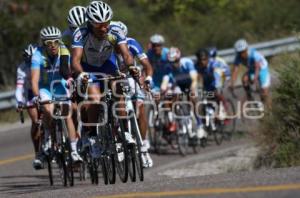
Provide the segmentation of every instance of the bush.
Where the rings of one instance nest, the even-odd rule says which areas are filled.
[[[277,64],[276,69],[279,75],[279,83],[273,92],[273,103],[271,111],[267,113],[262,123],[261,128],[259,131],[258,141],[262,148],[262,152],[258,159],[258,166],[286,167],[291,166],[300,165],[300,103],[299,105],[300,97],[300,53],[292,55],[287,55],[282,58],[277,58]]]

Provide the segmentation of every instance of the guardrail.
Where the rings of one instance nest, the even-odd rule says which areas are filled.
[[[5,92],[0,94],[0,110],[7,109],[15,107],[16,102],[15,100],[14,91],[8,91],[10,92]]]
[[[276,55],[282,53],[292,52],[300,49],[300,41],[298,37],[289,37],[287,38],[258,43],[249,46],[255,48],[259,51],[265,56],[268,57]],[[0,110],[7,109],[9,109],[15,106],[14,90],[9,92],[5,92],[0,94]],[[236,51],[232,48],[229,49],[219,50],[218,54],[228,62],[226,63],[232,64],[234,60],[235,52]],[[195,60],[195,56],[190,56],[188,57],[194,60]]]

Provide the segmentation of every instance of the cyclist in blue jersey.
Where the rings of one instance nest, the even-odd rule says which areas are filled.
[[[238,68],[240,65],[244,65],[248,68],[242,79],[243,86],[246,92],[247,98],[250,99],[251,97],[250,84],[256,85],[260,90],[261,99],[270,109],[271,103],[269,96],[269,89],[271,81],[271,77],[269,72],[268,63],[264,56],[253,48],[249,48],[246,39],[240,39],[235,43],[234,47],[236,51],[236,56],[234,62],[234,69],[232,75],[231,87],[232,89],[237,78],[238,72]]]
[[[226,109],[228,109],[228,105],[222,92],[222,82],[221,84],[222,78],[222,70],[220,70],[220,63],[210,58],[209,51],[206,49],[201,49],[196,52],[197,61],[196,66],[196,67],[198,71],[199,77],[201,77],[203,85],[203,88],[205,92],[204,94],[207,96],[214,96],[211,98],[216,99],[217,102],[221,102],[224,108],[225,112],[222,111],[220,113],[219,117],[223,119],[227,118],[226,117],[225,113],[226,113]]]
[[[94,78],[96,77],[91,74],[90,76],[88,73],[100,73],[104,76],[109,75],[118,75],[120,74],[116,56],[115,49],[119,49],[125,64],[132,76],[138,77],[139,73],[137,69],[134,65],[134,62],[128,48],[125,34],[120,27],[115,26],[111,27],[109,24],[113,16],[113,11],[109,5],[101,1],[92,1],[87,7],[86,15],[87,19],[87,27],[81,28],[76,30],[73,35],[72,52],[72,66],[75,73],[78,77],[78,80],[87,83],[87,76]],[[104,88],[98,84],[94,84],[88,87],[89,100],[96,102],[100,102],[100,89]],[[95,105],[88,105],[87,109],[88,119],[88,123],[98,123],[98,114],[99,112]],[[132,143],[134,142],[130,134],[126,133],[125,135],[128,142]],[[95,127],[91,127],[90,135],[94,136],[96,131]],[[124,109],[124,104],[119,104],[117,108]],[[125,112],[122,112],[123,117]]]
[[[172,71],[169,75],[169,79],[175,87],[174,89],[175,93],[179,94],[184,93],[188,93],[188,100],[192,102],[196,108],[196,99],[198,80],[198,73],[196,69],[195,68],[194,62],[189,58],[181,58],[181,53],[179,49],[174,47],[171,47],[168,54],[168,59],[169,61],[172,66]],[[201,139],[205,133],[201,120],[197,117],[197,138]],[[196,109],[191,109],[192,112]],[[191,113],[191,115],[194,115],[194,113]]]
[[[147,129],[148,127],[147,118],[144,105],[145,95],[142,89],[135,82],[133,78],[128,78],[131,89],[134,91],[133,99],[136,103],[138,110],[138,122],[143,142],[141,149],[142,153],[143,167],[153,167],[153,161],[148,151],[150,147],[150,142],[146,139],[147,135]],[[119,21],[112,21],[109,26],[120,26],[127,38],[127,43],[129,50],[131,54],[135,60],[135,66],[139,63],[143,66],[143,72],[146,76],[145,81],[146,81],[145,85],[152,84],[152,78],[153,72],[152,67],[149,61],[147,56],[144,52],[140,44],[133,38],[127,37],[128,32],[128,28],[123,22]],[[122,72],[122,68],[124,68],[124,62],[122,56],[118,52],[118,50],[116,50],[118,56],[118,60],[119,66]]]
[[[61,41],[61,33],[59,29],[52,26],[43,28],[40,32],[40,38],[42,42],[42,46],[38,47],[32,57],[31,66],[31,77],[32,89],[34,97],[33,101],[45,101],[56,100],[56,99],[69,97],[68,92],[66,88],[66,81],[63,77],[61,73],[61,68],[64,67],[70,68],[70,54],[68,50]],[[75,162],[83,161],[77,152],[77,140],[75,128],[72,119],[68,116],[66,120],[68,130],[68,134],[71,142],[72,158]],[[45,112],[44,120],[45,125],[48,130],[53,130],[53,127],[51,127],[53,104],[45,104],[44,106]],[[46,137],[50,134],[46,132]],[[46,144],[45,147],[50,146]]]
[[[162,46],[165,42],[165,40],[163,36],[158,34],[154,34],[154,35],[150,37],[151,48],[148,50],[147,55],[150,62],[153,68],[153,90],[156,91],[160,91],[160,87],[163,81],[163,77],[171,72],[171,69],[169,64],[167,54],[168,56],[169,49],[165,47]]]
[[[17,71],[17,75],[15,95],[17,103],[17,111],[21,111],[23,106],[33,106],[34,104],[33,100],[33,95],[31,85],[31,58],[32,56],[35,52],[37,48],[34,46],[30,44],[24,49],[23,53],[23,57],[24,61],[18,66]],[[39,158],[39,146],[40,142],[36,138],[38,130],[37,129],[37,124],[36,124],[38,119],[37,110],[36,108],[30,108],[28,109],[27,110],[28,114],[32,122],[31,125],[31,137],[35,153],[35,158],[33,161],[33,168],[38,169],[42,166],[42,162]]]
[[[218,72],[222,79],[220,82],[220,83],[222,83],[217,86],[221,88],[224,87],[225,87],[225,83],[229,81],[231,77],[231,72],[230,67],[226,62],[224,59],[219,56],[218,55],[217,48],[213,47],[211,48],[210,48],[209,52],[211,59],[212,59],[216,62],[218,70],[217,72]]]
[[[67,20],[68,24],[68,28],[62,33],[62,39],[64,43],[66,46],[70,47],[72,43],[72,38],[73,34],[77,28],[81,27],[81,26],[85,25],[86,21],[87,21],[85,13],[86,12],[86,8],[82,6],[74,6],[69,10]]]

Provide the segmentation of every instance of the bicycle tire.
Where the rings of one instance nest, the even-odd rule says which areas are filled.
[[[217,128],[217,129],[213,131],[213,133],[214,139],[217,145],[221,145],[224,139],[224,125],[223,121],[218,121]]]
[[[136,171],[138,175],[140,181],[144,181],[144,169],[142,160],[142,156],[141,147],[142,143],[138,137],[139,136],[138,132],[139,133],[137,121],[135,116],[134,116],[130,119],[133,124],[131,128],[132,128],[132,133],[133,137],[136,141],[135,148],[135,153],[134,151],[135,157],[135,163]]]
[[[102,171],[103,180],[105,185],[108,185],[109,182],[108,177],[107,165],[105,160],[105,156],[102,156],[100,159],[100,160]]]
[[[50,184],[52,187],[54,183],[53,180],[53,173],[52,166],[51,162],[52,164],[52,160],[50,156],[51,155],[47,155],[46,157],[48,170],[48,175]]]
[[[186,121],[187,120],[181,119],[176,119],[177,123],[177,126],[179,126],[179,130],[176,131],[176,141],[178,146],[178,150],[181,155],[184,156],[187,154],[188,148],[188,127]],[[177,110],[178,115],[183,116],[184,116],[184,111],[181,106],[178,106]],[[186,132],[183,132],[184,131]]]

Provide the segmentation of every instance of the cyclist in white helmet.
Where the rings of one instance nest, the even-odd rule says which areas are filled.
[[[87,27],[77,29],[74,33],[72,47],[72,64],[74,72],[78,75],[78,81],[87,82],[87,75],[94,79],[97,77],[90,73],[102,73],[103,76],[108,75],[115,75],[119,74],[119,69],[115,52],[115,49],[118,49],[124,61],[125,65],[129,70],[132,75],[138,75],[137,69],[133,66],[134,62],[128,48],[125,35],[122,29],[117,26],[109,26],[113,16],[113,11],[109,5],[101,1],[92,1],[87,7],[86,16],[88,20],[87,23]],[[100,102],[100,90],[105,90],[102,84],[93,84],[88,87],[89,100],[96,102]],[[95,105],[90,105],[87,107],[88,121],[90,123],[98,123],[98,114],[99,112]],[[95,136],[96,131],[95,127],[90,127],[90,136]],[[129,133],[125,136],[130,144],[133,140]],[[98,149],[92,149],[92,153]],[[122,105],[120,103],[120,109]]]
[[[144,105],[145,95],[143,91],[135,82],[133,78],[128,78],[131,89],[136,91],[134,95],[133,94],[133,99],[136,103],[138,108],[138,122],[141,134],[143,140],[143,144],[141,149],[142,153],[142,158],[144,167],[153,167],[153,161],[148,151],[150,144],[148,140],[146,139],[147,135],[147,130],[148,126],[147,122],[147,118]],[[153,72],[152,67],[147,56],[144,52],[142,47],[136,39],[130,37],[126,38],[128,47],[131,54],[135,59],[135,64],[136,66],[139,62],[142,66],[144,76],[146,76],[144,80],[145,82],[144,84],[147,86],[152,83],[152,78]],[[123,22],[119,21],[112,21],[109,26],[119,26],[124,32],[126,37],[128,33],[128,28]],[[123,67],[124,63],[122,58],[116,49],[118,56],[118,60],[121,71]]]
[[[245,89],[247,98],[250,99],[251,97],[250,85],[255,84],[260,90],[261,99],[270,109],[271,103],[269,96],[269,90],[271,79],[268,67],[268,63],[264,56],[255,49],[253,48],[249,48],[246,39],[239,39],[234,45],[236,52],[236,56],[234,62],[234,69],[232,75],[231,89],[232,89],[237,78],[238,71],[238,67],[243,64],[247,67],[247,71],[243,76],[242,81],[244,89]]]
[[[65,74],[61,73],[63,67],[70,68],[70,55],[69,51],[63,43],[62,44],[61,37],[61,31],[56,27],[51,26],[43,28],[40,32],[40,37],[42,44],[36,51],[32,56],[31,69],[31,75],[32,89],[35,101],[46,101],[59,99],[61,97],[69,97],[68,91],[66,87],[67,82],[64,78]],[[77,140],[76,131],[72,119],[68,116],[66,120],[68,131],[68,135],[70,139],[71,145],[71,155],[74,162],[83,161],[77,152]],[[44,107],[45,118],[44,122],[47,129],[53,130],[53,127],[51,127],[53,104],[45,104]],[[48,144],[46,144],[44,150],[47,149]]]
[[[21,108],[25,106],[33,106],[34,104],[32,100],[33,99],[33,95],[31,85],[31,58],[32,56],[35,52],[37,48],[34,45],[30,44],[23,50],[23,59],[24,61],[18,66],[17,71],[16,87],[15,94],[16,99],[17,103],[17,111],[21,111],[22,109]],[[31,127],[31,137],[35,153],[35,158],[33,161],[33,167],[36,169],[40,169],[38,168],[42,167],[42,162],[39,158],[39,142],[40,141],[35,138],[37,134],[37,127],[36,123],[38,118],[36,108],[31,108],[27,109],[28,114],[32,122]]]
[[[86,15],[86,8],[82,6],[74,6],[69,10],[67,18],[68,25],[68,29],[65,30],[62,35],[64,43],[69,47],[72,43],[72,36],[74,32],[76,29],[85,25],[87,20]]]

